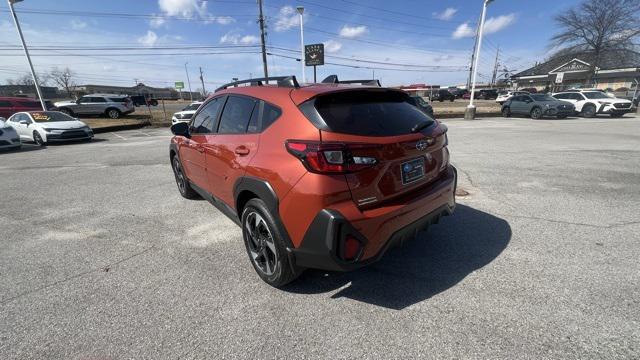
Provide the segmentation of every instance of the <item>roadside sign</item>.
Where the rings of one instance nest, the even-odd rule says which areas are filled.
[[[324,44],[320,43],[321,44],[317,44],[305,45],[305,66],[317,66],[324,65]]]
[[[556,74],[556,80],[555,82],[559,84],[561,84],[563,81],[565,72],[564,74],[564,72],[560,72]]]
[[[178,89],[184,89],[184,82],[175,82],[175,88]]]

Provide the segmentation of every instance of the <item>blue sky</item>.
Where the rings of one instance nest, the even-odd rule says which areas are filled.
[[[259,28],[257,22],[257,6],[255,0],[224,0],[203,2],[198,0],[85,1],[77,0],[26,0],[15,5],[28,43],[32,48],[37,72],[47,72],[54,66],[71,68],[77,75],[77,83],[133,85],[135,79],[150,85],[169,86],[175,81],[186,81],[184,65],[187,61],[193,89],[199,88],[198,68],[202,66],[208,91],[234,77],[244,78],[263,74],[259,52]],[[327,65],[318,68],[318,78],[334,73],[343,78],[370,78],[373,74],[387,85],[418,83],[452,85],[464,83],[473,43],[473,35],[482,5],[482,0],[402,0],[398,1],[368,0],[264,0],[268,28],[269,66],[271,75],[301,74],[300,64],[294,60],[300,47],[299,21],[294,7],[305,6],[305,44],[325,43],[328,62],[344,65]],[[489,6],[486,28],[487,33],[480,60],[480,82],[490,77],[498,46],[501,66],[513,70],[522,70],[549,55],[548,41],[556,30],[551,17],[577,4],[579,0],[496,0]],[[5,2],[0,1],[0,75],[0,79],[14,78],[28,71],[27,63],[19,50],[11,50],[20,43]],[[313,78],[309,67],[306,77]],[[86,47],[99,47],[92,52]]]

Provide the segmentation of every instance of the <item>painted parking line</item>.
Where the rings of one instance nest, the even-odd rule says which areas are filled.
[[[139,130],[133,130],[137,133],[143,134],[144,135],[148,137],[149,137],[153,136],[149,134]]]
[[[124,137],[113,132],[109,133],[123,140],[127,140],[128,139]]]

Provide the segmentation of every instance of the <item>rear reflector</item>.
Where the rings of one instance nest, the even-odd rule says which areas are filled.
[[[343,255],[343,259],[349,261],[356,259],[360,253],[361,249],[361,243],[356,238],[351,235],[347,235],[344,240]]]

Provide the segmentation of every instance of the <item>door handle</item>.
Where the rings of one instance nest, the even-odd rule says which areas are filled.
[[[235,153],[242,156],[248,155],[250,152],[250,151],[247,147],[243,146],[240,146],[235,149]]]

